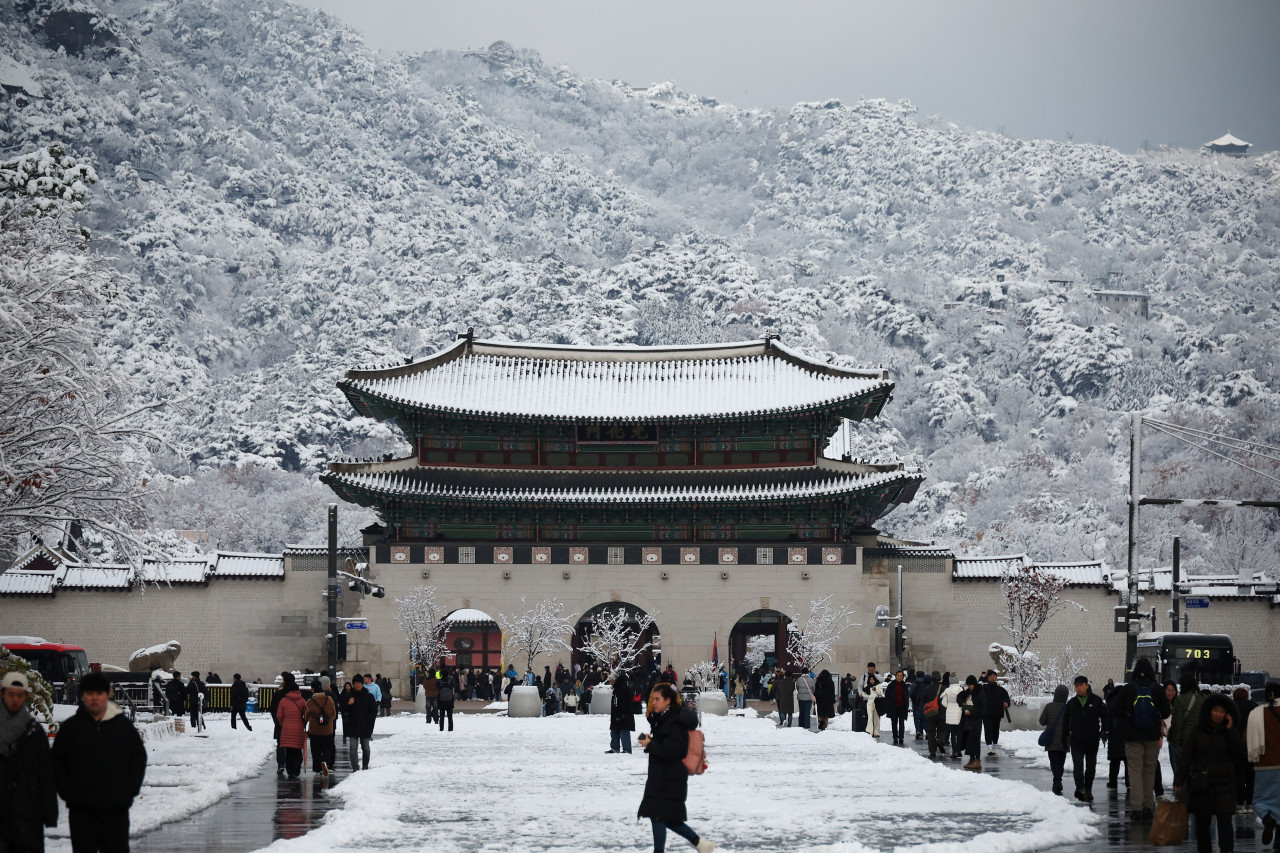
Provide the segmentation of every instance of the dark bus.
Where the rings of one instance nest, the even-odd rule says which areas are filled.
[[[1192,672],[1200,684],[1228,685],[1235,683],[1238,666],[1230,637],[1222,634],[1201,634],[1177,632],[1150,632],[1139,634],[1137,641],[1137,656],[1149,658],[1155,668],[1158,681],[1178,681],[1184,672]]]

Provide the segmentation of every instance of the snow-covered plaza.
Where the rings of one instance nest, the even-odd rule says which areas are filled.
[[[408,714],[379,720],[370,771],[336,775],[326,793],[336,807],[307,835],[270,844],[275,853],[330,850],[479,851],[651,851],[649,823],[635,820],[647,766],[644,754],[608,754],[607,716],[558,716],[540,719],[514,719],[492,714],[458,714],[452,734],[424,724],[424,717]],[[813,850],[840,853],[905,850],[1015,853],[1098,839],[1100,818],[1084,807],[1021,782],[964,772],[954,763],[932,763],[912,749],[897,748],[850,731],[850,717],[837,718],[826,733],[780,728],[748,711],[748,717],[704,716],[710,771],[690,781],[689,824],[727,851]],[[224,715],[212,715],[206,739],[183,734],[149,743],[148,785],[132,810],[136,836],[166,820],[181,820],[227,795],[229,782],[272,769],[270,723],[264,718],[252,733],[232,732]],[[66,849],[64,826],[61,841],[50,849]],[[270,826],[262,826],[262,839],[270,841]],[[637,717],[637,734],[648,727]]]

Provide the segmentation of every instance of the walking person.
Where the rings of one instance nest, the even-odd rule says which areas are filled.
[[[926,742],[930,758],[935,760],[940,753],[944,758],[947,752],[946,733],[946,711],[941,702],[943,687],[939,670],[926,675],[920,689],[920,700],[922,713],[925,719]]]
[[[927,722],[924,715],[922,691],[926,685],[926,681],[930,677],[921,669],[916,672],[910,686],[910,696],[915,740],[924,740],[927,729]]]
[[[988,757],[997,755],[995,748],[999,741],[1000,725],[1011,702],[1009,694],[1005,688],[999,684],[995,671],[988,671],[986,684],[982,686],[984,696],[985,710],[983,721],[983,726]]]
[[[1047,731],[1052,729],[1053,733],[1049,744],[1045,747],[1049,760],[1052,777],[1052,793],[1061,796],[1063,792],[1063,779],[1067,749],[1067,741],[1064,723],[1065,712],[1070,691],[1066,685],[1057,685],[1053,695],[1053,700],[1043,707],[1038,722]],[[1077,782],[1077,794],[1080,786]]]
[[[1250,713],[1246,725],[1246,740],[1247,756],[1252,764],[1254,773],[1253,798],[1254,813],[1263,822],[1262,844],[1267,845],[1276,840],[1276,849],[1280,850],[1280,839],[1276,838],[1276,827],[1280,819],[1280,683],[1270,680],[1265,687],[1265,702]]]
[[[632,689],[624,674],[619,674],[614,681],[610,709],[610,747],[608,753],[624,752],[628,754],[632,753],[631,734],[635,727],[635,701]]]
[[[169,705],[169,714],[174,717],[182,717],[185,713],[185,687],[179,671],[175,669],[171,674],[171,678],[165,687],[164,692]]]
[[[1128,773],[1131,820],[1150,820],[1154,813],[1154,792],[1162,728],[1160,721],[1171,713],[1163,687],[1154,681],[1154,670],[1148,658],[1139,658],[1135,664],[1131,681],[1118,689],[1115,694],[1119,728],[1125,738],[1125,756]]]
[[[1252,763],[1245,754],[1237,765],[1237,783],[1236,814],[1246,814],[1252,812],[1254,779],[1255,775]],[[1250,699],[1250,691],[1244,687],[1237,687],[1232,693],[1231,697],[1239,713],[1236,726],[1243,738],[1244,726],[1254,710],[1259,706]]]
[[[667,829],[686,839],[700,853],[710,853],[715,847],[714,843],[701,837],[687,825],[686,805],[689,774],[683,762],[689,748],[689,732],[699,727],[697,713],[682,704],[676,690],[670,684],[657,684],[650,695],[647,717],[651,734],[641,734],[639,742],[648,757],[648,768],[644,792],[637,815],[650,818],[654,841],[654,853],[665,853]]]
[[[1076,800],[1093,803],[1092,787],[1095,779],[1097,754],[1100,743],[1105,743],[1109,735],[1109,716],[1104,701],[1092,692],[1088,679],[1080,674],[1074,681],[1075,696],[1067,704],[1063,721],[1072,758]]]
[[[297,778],[301,775],[306,733],[305,701],[298,686],[295,681],[288,681],[282,687],[282,692],[276,707],[276,719],[280,729],[277,766],[283,766],[289,778]]]
[[[894,680],[886,685],[884,696],[887,716],[890,718],[892,735],[894,745],[905,745],[905,723],[910,710],[910,689],[905,681],[903,670],[898,670],[894,675]]]
[[[965,689],[959,696],[963,732],[962,737],[966,743],[969,760],[964,769],[974,771],[981,771],[980,749],[983,721],[986,715],[985,696],[975,676],[971,675],[966,678]]]
[[[1168,729],[1171,765],[1176,775],[1185,745],[1193,735],[1198,726],[1200,705],[1208,695],[1200,690],[1196,675],[1191,671],[1184,671],[1179,680],[1179,694],[1171,703],[1171,719]]]
[[[229,693],[230,697],[231,727],[236,728],[237,716],[242,720],[246,729],[252,731],[246,715],[246,710],[249,697],[249,690],[247,685],[241,678],[241,674],[237,673],[233,675],[233,681]]]
[[[190,675],[190,680],[186,689],[187,703],[190,714],[190,721],[192,730],[197,732],[204,728],[203,717],[203,711],[208,695],[207,685],[200,679],[201,672],[193,671]]]
[[[454,686],[455,681],[446,672],[446,676],[441,680],[438,694],[437,713],[439,731],[444,732],[446,715],[448,719],[448,731],[453,732],[453,715],[456,694]]]
[[[57,826],[58,796],[48,738],[39,722],[26,707],[30,692],[30,683],[24,672],[10,671],[0,678],[0,834],[0,850],[16,853],[41,853],[44,849],[44,828]]]
[[[873,702],[872,692],[881,683],[875,662],[868,662],[866,672],[860,677],[858,689],[855,695],[855,708],[853,724],[854,731],[871,731],[871,717],[875,718],[874,738],[879,736],[879,715],[872,706]],[[866,715],[860,719],[859,714]]]
[[[813,692],[815,684],[814,675],[806,668],[802,668],[795,682],[800,727],[807,730],[811,725],[811,714],[814,698]]]
[[[1123,771],[1127,797],[1130,786],[1130,776],[1125,756],[1126,746],[1122,727],[1119,720],[1120,714],[1118,709],[1119,689],[1115,688],[1104,701],[1110,721],[1110,735],[1107,747],[1108,773],[1107,790],[1118,792],[1120,772]],[[1166,724],[1162,722],[1162,731]]]
[[[944,675],[944,689],[942,695],[942,703],[945,708],[945,720],[947,728],[947,735],[950,745],[950,758],[958,759],[962,756],[963,714],[960,696],[965,690],[965,686],[959,682],[947,683]]]
[[[336,707],[333,697],[324,690],[320,678],[312,681],[312,694],[306,701],[304,712],[308,740],[312,754],[313,772],[327,776],[335,760],[335,741],[334,734]]]
[[[834,679],[829,670],[824,669],[819,673],[814,688],[814,695],[815,709],[818,720],[818,727],[820,731],[826,730],[830,719],[835,715],[836,689]]]
[[[440,683],[439,672],[432,667],[425,674],[420,686],[423,693],[425,702],[426,720],[427,724],[437,723],[439,704],[439,697]]]
[[[1200,704],[1200,717],[1191,734],[1184,743],[1178,770],[1174,780],[1174,792],[1189,791],[1188,810],[1195,818],[1195,833],[1198,853],[1212,853],[1211,828],[1216,818],[1219,851],[1230,853],[1234,848],[1234,829],[1232,823],[1235,807],[1237,762],[1245,753],[1245,746],[1237,727],[1238,711],[1230,699],[1222,694],[1210,694]]]
[[[378,713],[378,705],[370,692],[364,689],[363,678],[358,674],[352,678],[351,691],[346,700],[347,721],[344,725],[344,731],[348,737],[349,761],[353,772],[359,769],[368,769],[370,758],[370,742]],[[357,748],[361,751],[362,763],[357,763]]]
[[[345,746],[350,730],[348,711],[349,706],[346,700],[349,698],[352,692],[352,684],[348,681],[342,688],[338,695],[336,700],[342,729],[342,739]]]
[[[80,703],[74,715],[62,723],[53,745],[51,755],[58,794],[67,805],[72,848],[75,853],[115,853],[129,850],[129,809],[141,789],[146,770],[147,752],[136,729],[117,704],[110,700],[112,685],[101,672],[89,672],[80,682]]]
[[[783,670],[772,680],[772,688],[779,716],[779,727],[791,727],[793,720],[793,709],[795,701],[795,680]]]

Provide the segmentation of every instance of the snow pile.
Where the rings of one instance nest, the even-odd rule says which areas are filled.
[[[451,734],[423,724],[420,716],[379,720],[378,730],[394,736],[374,743],[371,770],[346,778],[331,793],[346,803],[304,838],[277,841],[267,849],[277,853],[307,853],[341,849],[465,851],[484,848],[529,851],[651,851],[648,821],[637,824],[635,814],[643,790],[647,761],[643,753],[606,755],[608,719],[604,717],[568,716],[524,720],[488,715],[462,715]],[[774,727],[768,720],[705,715],[703,720],[713,769],[690,783],[689,824],[727,851],[801,850],[846,853],[899,850],[1014,853],[1093,839],[1095,816],[1027,784],[960,772],[850,732],[847,714],[822,734]],[[637,733],[648,728],[637,720]]]
[[[135,837],[151,831],[165,823],[180,820],[211,806],[229,795],[231,784],[255,775],[266,758],[274,753],[275,745],[269,718],[254,719],[255,730],[230,729],[227,715],[206,715],[207,728],[201,737],[188,733],[170,737],[146,737],[148,763],[144,785],[130,812],[131,835]],[[68,815],[65,804],[60,802],[59,824],[54,828],[46,830],[46,850],[56,853],[70,850]]]

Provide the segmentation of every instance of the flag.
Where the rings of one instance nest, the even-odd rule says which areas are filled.
[[[713,664],[718,668],[718,632],[713,633]]]

